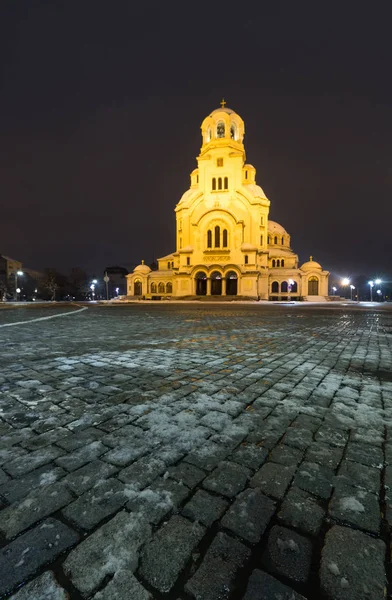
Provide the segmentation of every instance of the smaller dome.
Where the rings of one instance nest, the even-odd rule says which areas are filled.
[[[235,113],[235,111],[227,107],[220,107],[211,112],[210,115],[211,116],[216,114],[222,112],[230,115]]]
[[[310,260],[304,263],[300,268],[301,270],[305,271],[318,270],[322,270],[322,268],[320,264],[318,262],[314,261],[312,256],[310,256]]]
[[[268,220],[268,232],[271,233],[285,234],[288,235],[287,231],[279,224],[276,222]]]
[[[140,265],[136,266],[133,272],[135,272],[143,274],[147,274],[151,272],[151,268],[144,264],[144,260],[142,260],[142,262]]]

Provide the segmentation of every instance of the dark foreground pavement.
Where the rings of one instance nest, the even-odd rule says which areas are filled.
[[[296,600],[303,599],[376,600],[385,598],[389,573],[392,469],[392,311],[386,307],[235,305],[142,305],[98,307],[52,319],[46,317],[81,309],[77,306],[0,310],[0,596],[21,600],[93,598],[97,600],[197,599]]]

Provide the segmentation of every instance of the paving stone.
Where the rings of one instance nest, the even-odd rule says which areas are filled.
[[[253,470],[259,469],[264,462],[268,455],[268,451],[264,448],[251,444],[243,444],[231,455],[230,459],[235,462],[249,468]]]
[[[48,446],[48,447],[31,452],[17,458],[9,462],[4,465],[4,470],[13,477],[19,477],[50,462],[60,456],[64,454],[63,450],[54,446]]]
[[[329,507],[329,513],[332,518],[348,523],[353,526],[378,534],[380,529],[381,516],[378,498],[375,494],[366,491],[362,489],[341,484],[338,484],[335,488]]]
[[[10,478],[1,468],[0,470],[0,495],[1,493],[2,486],[7,480],[8,482]]]
[[[339,447],[343,447],[346,445],[348,438],[348,433],[345,431],[322,425],[315,435],[315,440],[319,442],[325,443],[331,446]]]
[[[328,499],[330,497],[332,490],[332,485],[334,478],[334,473],[332,470],[322,467],[316,463],[311,463],[304,461],[298,468],[294,481],[294,485],[317,496],[324,499]]]
[[[250,551],[244,544],[220,531],[215,537],[207,552],[201,565],[194,575],[189,579],[185,587],[185,591],[196,600],[219,600],[228,597],[238,571],[246,564],[250,557]]]
[[[203,537],[206,529],[197,523],[192,523],[180,516],[173,516],[164,527],[161,527],[155,534],[150,542],[141,550],[140,573],[147,582],[162,593],[166,593],[170,591],[174,585],[180,573],[190,558],[193,551]]]
[[[56,519],[49,518],[39,525],[22,535],[6,546],[0,549],[0,595],[11,591],[17,586],[33,575],[45,564],[52,561],[66,549],[75,544],[80,537],[77,533]],[[28,600],[32,600],[32,596],[26,596]]]
[[[186,456],[184,460],[198,467],[207,471],[211,471],[225,458],[231,453],[231,449],[208,441],[207,442]]]
[[[297,487],[291,487],[284,499],[278,515],[279,520],[285,525],[296,528],[308,534],[316,536],[319,532],[325,515],[325,510],[319,505],[314,497]]]
[[[62,468],[49,464],[37,469],[18,479],[9,480],[0,486],[0,495],[4,497],[10,504],[23,498],[36,488],[53,483],[63,478],[66,473]]]
[[[306,452],[305,457],[306,462],[310,462],[317,463],[321,465],[329,468],[333,470],[337,469],[337,468],[341,461],[343,454],[344,449],[341,447],[332,447],[325,443],[315,442],[308,448]]]
[[[275,511],[276,507],[275,503],[257,489],[247,489],[238,495],[229,510],[223,518],[221,522],[222,526],[251,543],[257,543],[260,539]]]
[[[168,469],[170,476],[180,482],[192,489],[206,477],[206,473],[200,469],[186,462],[182,462],[175,466]]]
[[[144,455],[151,449],[151,444],[144,440],[135,439],[131,441],[129,446],[120,446],[109,451],[105,455],[102,459],[109,463],[120,467],[124,467],[128,465]]]
[[[268,462],[261,467],[256,473],[251,480],[250,485],[261,489],[261,491],[275,499],[282,499],[295,473],[295,466],[286,466],[271,462]]]
[[[300,463],[303,458],[304,454],[302,450],[291,447],[286,445],[283,443],[275,447],[270,454],[269,458],[272,462],[282,464],[288,466],[296,466]]]
[[[55,460],[56,463],[70,472],[75,470],[92,461],[107,451],[107,447],[103,445],[100,441],[95,441],[85,446],[80,448]]]
[[[262,558],[264,564],[268,570],[297,582],[306,582],[309,576],[311,563],[312,551],[312,544],[308,539],[289,529],[279,526],[274,526],[271,530],[269,535],[267,547]]]
[[[172,504],[176,507],[181,504],[187,499],[191,492],[188,487],[185,486],[181,483],[171,479],[167,477],[167,471],[163,477],[159,477],[152,482],[149,487],[153,492],[163,492],[169,494]]]
[[[19,447],[7,447],[1,450],[0,451],[0,465],[2,465],[10,461],[20,457],[27,456],[28,452],[25,448]]]
[[[117,600],[121,599],[138,600],[153,600],[152,595],[144,588],[142,586],[133,574],[125,571],[119,571],[114,574],[114,576],[104,589],[93,596],[93,600]]]
[[[77,470],[67,474],[67,475],[64,479],[64,484],[73,492],[79,496],[98,483],[99,481],[107,478],[114,474],[118,469],[114,466],[100,460],[96,460],[85,465]]]
[[[242,600],[306,600],[305,597],[299,594],[270,575],[256,568],[249,579],[246,593]]]
[[[21,445],[25,448],[29,450],[33,450],[45,447],[56,442],[62,438],[66,437],[69,433],[68,429],[61,427],[51,430],[23,441]]]
[[[42,487],[32,491],[24,499],[5,508],[0,513],[0,531],[5,535],[8,540],[28,527],[61,508],[72,501],[72,497],[61,482],[57,482],[50,485]]]
[[[335,485],[339,483],[363,488],[376,494],[379,494],[380,488],[380,469],[373,468],[357,463],[346,460],[342,462],[342,463],[339,469]]]
[[[288,427],[287,431],[282,440],[283,444],[302,450],[306,450],[311,444],[313,440],[311,431],[297,427]]]
[[[151,527],[139,515],[122,511],[79,544],[68,556],[63,564],[64,571],[70,577],[73,584],[83,595],[87,596],[97,589],[108,575],[112,575],[123,571],[132,572],[136,571],[140,546],[147,541],[151,534]]]
[[[227,501],[217,496],[214,496],[203,490],[198,490],[188,503],[185,506],[182,511],[183,515],[199,522],[208,527],[212,525],[212,523],[219,519],[225,511],[229,505]]]
[[[171,493],[165,489],[161,490],[160,489],[154,490],[149,487],[142,490],[135,489],[131,490],[128,483],[127,494],[128,501],[126,508],[134,513],[138,513],[145,521],[156,525],[166,517],[175,507]]]
[[[26,585],[19,591],[10,597],[10,600],[69,600],[69,595],[58,583],[54,575],[51,571],[47,571]]]
[[[99,430],[92,427],[80,432],[74,432],[68,435],[68,436],[57,441],[56,444],[65,450],[71,452],[79,448],[81,448],[98,439],[102,438],[102,431]]]
[[[92,488],[66,507],[62,512],[65,517],[80,527],[88,530],[92,528],[101,521],[119,510],[127,501],[127,496],[125,492],[125,486],[116,479],[107,479],[98,483]]]
[[[335,600],[383,600],[386,595],[386,577],[384,564],[386,549],[384,542],[357,531],[342,526],[334,526],[327,532],[321,558],[320,576],[321,588],[326,597]]]
[[[384,456],[382,451],[380,448],[374,447],[368,445],[356,443],[349,443],[347,447],[346,458],[347,460],[351,460],[371,467],[376,468],[382,469],[384,462]]]
[[[148,485],[158,476],[166,470],[166,464],[161,460],[147,456],[141,458],[137,461],[119,472],[118,477],[123,482],[132,484],[135,488],[142,489]]]
[[[232,498],[245,487],[247,481],[251,475],[251,471],[241,465],[231,462],[222,462],[203,482],[203,487],[208,490],[221,494],[229,498]]]

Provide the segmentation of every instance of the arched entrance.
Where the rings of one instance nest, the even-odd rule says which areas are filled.
[[[214,271],[211,275],[211,295],[222,295],[222,275],[218,271]]]
[[[142,283],[140,280],[136,280],[134,283],[134,295],[137,296],[141,296],[142,294]]]
[[[319,281],[317,277],[313,276],[309,278],[308,283],[308,295],[313,295],[318,296],[319,294]]]
[[[205,272],[200,271],[196,274],[195,278],[196,284],[196,295],[206,295],[207,291],[207,276]]]
[[[238,291],[238,281],[237,274],[233,271],[229,271],[226,275],[226,295],[237,295]]]

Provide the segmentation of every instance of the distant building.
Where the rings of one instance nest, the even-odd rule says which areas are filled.
[[[207,116],[202,123],[202,146],[198,159],[198,168],[191,173],[190,187],[184,194],[176,207],[176,251],[158,260],[158,271],[152,271],[143,261],[128,277],[128,295],[151,297],[155,295],[179,297],[194,296],[240,296],[272,300],[292,298],[302,298],[306,300],[323,300],[328,294],[328,272],[311,258],[299,268],[298,256],[292,249],[288,232],[279,224],[269,219],[270,202],[261,187],[256,184],[256,168],[245,162],[244,135],[244,123],[240,116],[223,105]]]
[[[111,298],[123,295],[127,293],[127,281],[126,276],[128,275],[128,271],[126,268],[118,266],[110,266],[105,269],[105,272],[109,278],[108,287],[109,297]]]

